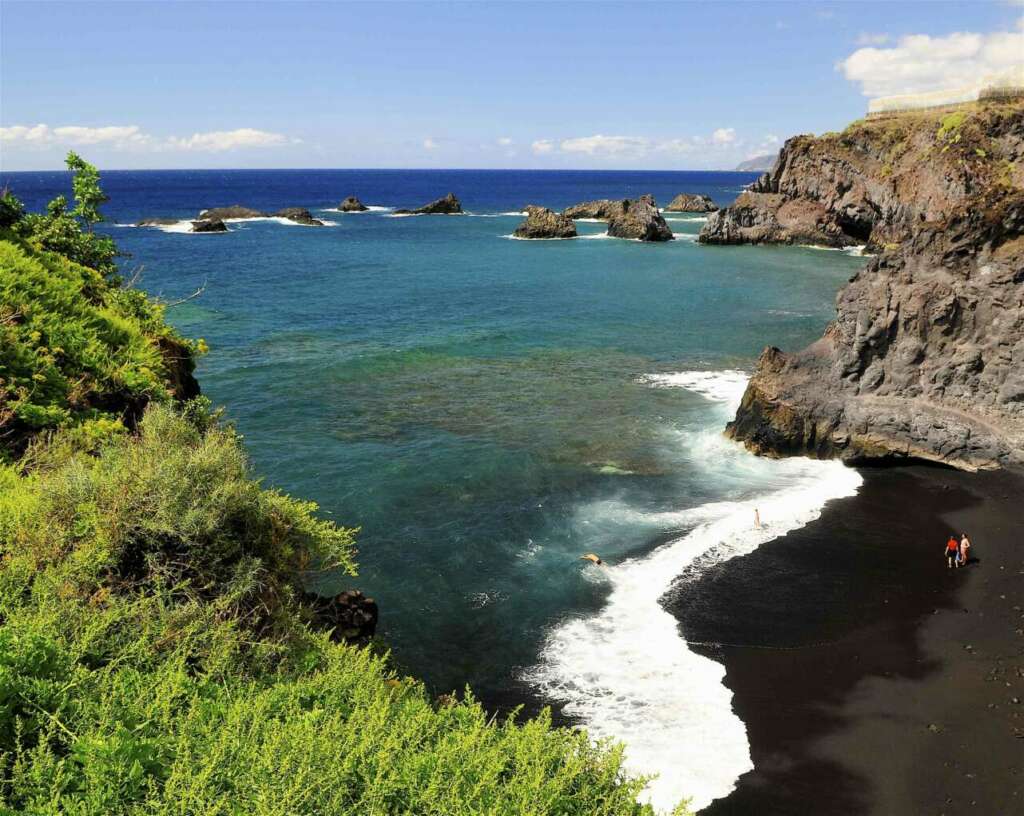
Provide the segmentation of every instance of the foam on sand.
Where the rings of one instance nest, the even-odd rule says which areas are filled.
[[[670,811],[683,797],[692,797],[691,807],[699,809],[730,792],[739,776],[752,768],[745,726],[732,711],[731,693],[723,684],[725,672],[723,665],[690,651],[676,621],[658,602],[680,574],[698,561],[702,567],[748,553],[762,544],[817,519],[826,501],[855,493],[862,479],[840,463],[796,458],[778,461],[756,458],[717,432],[685,435],[682,441],[698,448],[692,460],[716,471],[726,467],[734,476],[757,472],[757,484],[771,485],[746,500],[714,502],[680,512],[650,514],[649,524],[687,531],[647,555],[604,568],[586,567],[612,588],[606,606],[594,615],[564,619],[550,630],[538,664],[525,674],[544,694],[563,703],[565,714],[578,718],[593,738],[611,738],[625,743],[625,767],[637,774],[658,774],[641,796],[660,812]],[[682,372],[645,378],[652,386],[688,388],[728,407],[737,402],[745,386],[745,374],[730,372]],[[602,502],[580,508],[588,523],[612,512],[640,512]],[[759,507],[764,524],[760,529],[754,527],[754,509]]]

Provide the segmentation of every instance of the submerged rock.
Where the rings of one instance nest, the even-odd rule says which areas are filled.
[[[346,197],[336,208],[342,212],[363,212],[368,210],[369,208],[365,205],[355,196]]]
[[[645,194],[636,200],[624,200],[621,214],[614,215],[609,222],[607,234],[614,237],[640,240],[648,242],[660,242],[672,240],[674,236],[658,209],[653,196]]]
[[[395,214],[442,214],[446,215],[461,214],[463,211],[459,200],[453,193],[449,193],[444,197],[436,200],[416,209],[401,209],[395,210]]]
[[[751,240],[750,228],[766,226],[766,235],[788,240],[793,234],[778,215],[787,205],[816,212],[815,230],[839,243],[867,241],[883,250],[837,294],[836,317],[819,340],[804,350],[786,354],[773,346],[765,350],[727,433],[761,454],[836,457],[853,462],[911,459],[934,461],[968,470],[1024,463],[1024,176],[1017,163],[1024,154],[1024,101],[973,104],[952,121],[942,110],[865,121],[836,136],[789,140],[775,168],[750,195],[770,200],[774,219],[757,225],[736,205],[711,217],[706,228],[715,242]]]
[[[589,218],[603,220],[609,220],[624,211],[627,200],[615,200],[604,199],[584,202],[564,209],[562,214],[572,219]]]
[[[227,232],[228,229],[224,221],[218,218],[211,218],[192,221],[192,228],[190,232],[201,233]]]
[[[536,205],[527,205],[525,209],[527,213],[526,219],[518,225],[514,233],[515,237],[530,239],[571,238],[577,235],[575,224],[570,217]]]
[[[267,217],[268,213],[239,205],[232,205],[230,206],[213,208],[201,211],[198,218],[207,220],[214,219],[226,220],[231,219],[237,219],[260,218]]]
[[[719,209],[709,196],[700,194],[691,194],[681,193],[674,198],[664,209],[668,212],[687,212],[700,213],[713,212]]]
[[[308,209],[297,207],[285,208],[273,213],[273,217],[285,218],[299,224],[311,226],[325,226],[324,222],[318,219],[314,218]]]

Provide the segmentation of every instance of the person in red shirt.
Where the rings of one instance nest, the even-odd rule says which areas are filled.
[[[945,553],[947,560],[947,568],[959,567],[960,548],[959,543],[954,536],[950,536],[946,544]]]

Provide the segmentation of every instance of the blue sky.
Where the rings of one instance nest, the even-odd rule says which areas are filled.
[[[70,146],[105,168],[186,167],[343,167],[730,168],[749,155],[774,151],[787,135],[838,129],[864,113],[870,95],[933,90],[959,77],[1024,61],[1024,4],[1015,0],[943,2],[860,2],[404,3],[210,2],[62,3],[1,1],[0,19],[0,169],[55,169]]]

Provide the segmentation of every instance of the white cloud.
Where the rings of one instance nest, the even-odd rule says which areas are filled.
[[[890,39],[890,35],[883,33],[877,33],[861,32],[857,38],[856,43],[859,46],[879,46],[888,43]]]
[[[513,144],[513,140],[508,137],[502,137],[497,140],[497,144],[500,146],[507,147]]]
[[[172,138],[168,140],[168,145],[175,149],[219,152],[242,148],[260,148],[281,146],[287,142],[286,137],[280,134],[248,128],[243,128],[230,131],[218,131],[203,133],[195,133],[189,137],[180,139]]]
[[[424,139],[422,144],[424,149],[429,150],[434,150],[438,148],[438,142],[433,138],[429,137]]]
[[[1001,74],[1012,69],[1020,70],[1024,59],[1024,17],[1017,24],[1017,30],[986,33],[957,32],[940,38],[922,34],[904,36],[891,48],[866,47],[855,51],[836,66],[847,79],[860,85],[862,93],[868,97],[874,97],[927,92],[973,85],[981,82],[988,75]]]
[[[532,151],[536,154],[550,154],[554,149],[554,144],[551,140],[545,139],[534,141],[531,146]]]
[[[713,144],[720,145],[728,145],[734,143],[736,140],[736,132],[734,128],[717,128],[712,134],[711,139]]]
[[[52,128],[44,123],[33,126],[15,126],[0,128],[0,141],[13,144],[24,144],[31,147],[56,146],[87,146],[104,145],[117,150],[188,151],[220,152],[241,148],[255,148],[276,147],[289,143],[285,135],[249,128],[201,133],[195,133],[188,137],[170,137],[160,139],[144,132],[137,126],[105,126],[101,127],[61,126]]]
[[[118,147],[142,146],[150,143],[150,137],[142,133],[137,126],[108,126],[104,127],[64,126],[52,128],[45,124],[39,124],[34,126],[17,126],[0,128],[0,140],[13,143],[24,142],[33,145],[59,144],[72,146],[108,144]]]
[[[625,136],[607,136],[599,134],[593,136],[565,139],[561,141],[560,147],[563,152],[572,153],[584,153],[592,156],[605,155],[603,156],[642,155],[647,151],[649,142],[645,138]]]

